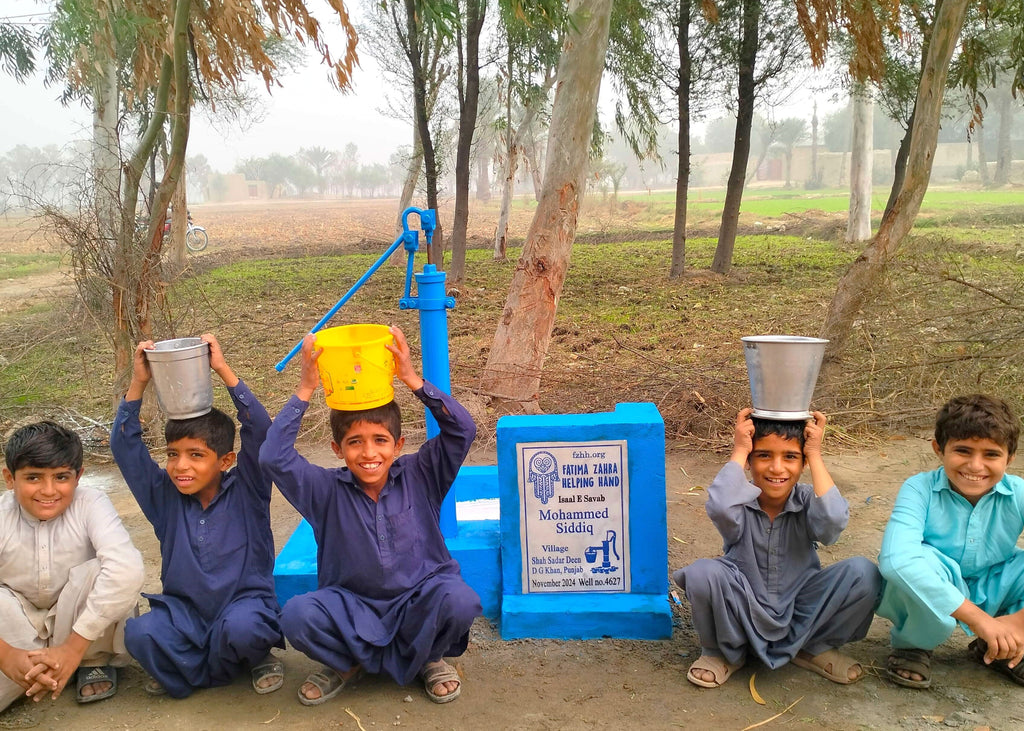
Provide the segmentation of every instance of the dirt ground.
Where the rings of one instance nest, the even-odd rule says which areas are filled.
[[[497,629],[481,618],[474,627],[469,650],[455,662],[465,682],[462,696],[449,706],[430,703],[420,686],[399,687],[386,677],[369,677],[321,707],[304,707],[296,700],[297,689],[314,664],[292,648],[280,653],[287,667],[286,685],[278,692],[258,697],[244,676],[228,687],[200,691],[185,700],[154,698],[144,692],[145,673],[135,664],[122,671],[118,695],[94,705],[77,706],[70,691],[54,702],[18,703],[0,716],[0,728],[81,729],[110,728],[155,729],[302,729],[407,727],[417,729],[655,729],[688,728],[743,729],[786,711],[766,728],[857,729],[1024,728],[1020,688],[967,658],[967,638],[960,632],[937,651],[932,690],[920,691],[899,688],[878,675],[888,650],[888,622],[877,617],[867,638],[847,650],[871,668],[869,676],[853,686],[840,686],[791,665],[772,672],[753,662],[719,690],[700,689],[685,681],[685,670],[700,652],[684,604],[673,607],[675,624],[672,640],[651,642],[618,640],[572,641],[536,640],[502,641]],[[896,489],[905,477],[935,464],[925,438],[889,441],[876,449],[828,455],[832,475],[850,504],[851,522],[837,544],[819,550],[824,564],[857,554],[875,558]],[[719,555],[721,542],[703,511],[704,490],[725,457],[675,448],[670,443],[667,459],[667,512],[669,531],[668,571],[700,557]],[[89,468],[86,482],[107,489],[147,562],[147,591],[159,590],[159,550],[151,529],[115,470],[105,465]],[[271,517],[279,549],[299,521],[294,509],[276,494]],[[494,463],[493,451],[481,449],[471,454],[470,463]],[[306,451],[315,461],[328,464],[329,452],[310,445]],[[755,675],[756,688],[767,704],[761,707],[752,699],[747,682]]]

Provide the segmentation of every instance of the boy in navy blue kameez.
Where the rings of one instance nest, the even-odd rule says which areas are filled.
[[[161,546],[163,594],[147,595],[151,611],[126,623],[125,640],[129,652],[154,677],[145,690],[183,699],[199,688],[226,685],[249,667],[255,692],[266,693],[279,689],[284,681],[284,666],[270,654],[271,647],[283,647],[279,605],[273,589],[274,545],[269,513],[272,485],[258,467],[258,452],[270,425],[269,414],[229,367],[215,338],[207,333],[201,338],[209,344],[211,367],[225,383],[236,406],[241,427],[241,446],[235,470],[227,471],[236,461],[234,449],[235,424],[229,416],[217,409],[193,419],[169,420],[166,425],[167,467],[164,471],[150,456],[142,440],[139,411],[143,394],[151,375],[144,351],[154,345],[151,341],[140,342],[135,350],[132,381],[119,407],[112,430],[110,446],[122,474],[156,534]]]
[[[454,399],[416,375],[405,338],[398,328],[392,328],[397,377],[430,409],[440,428],[440,434],[426,442],[414,455],[398,456],[403,445],[400,408],[393,402],[370,410],[331,412],[332,448],[347,467],[328,469],[311,464],[296,452],[294,442],[304,413],[319,381],[312,335],[303,341],[301,384],[274,421],[260,454],[260,463],[286,497],[310,523],[317,542],[318,590],[292,598],[284,607],[282,622],[288,642],[325,666],[310,675],[299,691],[299,701],[307,705],[323,703],[366,672],[385,672],[403,686],[419,675],[431,700],[440,704],[453,700],[462,692],[459,674],[441,658],[461,655],[467,647],[470,625],[481,612],[479,597],[463,580],[457,563],[449,554],[438,524],[440,506],[475,438],[476,427],[467,411]]]

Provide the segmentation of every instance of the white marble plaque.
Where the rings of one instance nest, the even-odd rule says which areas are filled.
[[[629,509],[627,440],[588,442],[522,443],[517,445],[518,475],[521,507],[520,524],[524,593],[577,592],[629,592]]]

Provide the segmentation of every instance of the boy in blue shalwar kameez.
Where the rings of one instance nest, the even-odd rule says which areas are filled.
[[[319,381],[312,334],[303,341],[300,385],[273,423],[260,454],[260,463],[281,491],[311,525],[317,544],[318,590],[292,598],[283,608],[282,623],[289,643],[325,666],[309,676],[299,691],[299,702],[313,706],[335,696],[364,672],[386,673],[403,686],[419,675],[431,700],[441,704],[455,699],[462,692],[459,674],[441,658],[461,655],[467,647],[470,625],[481,612],[479,597],[461,578],[458,563],[450,556],[438,524],[440,507],[477,433],[473,419],[457,401],[416,375],[405,337],[397,327],[391,329],[396,344],[387,346],[396,359],[396,375],[431,411],[441,431],[414,454],[402,456],[401,414],[395,401],[370,410],[331,412],[332,448],[346,466],[330,469],[313,465],[299,455],[294,446],[300,423]]]
[[[821,412],[814,412],[811,422],[753,419],[749,407],[737,414],[732,457],[709,486],[706,510],[724,540],[724,556],[699,560],[673,573],[673,580],[686,591],[701,646],[701,655],[690,667],[686,679],[698,686],[712,688],[720,686],[753,655],[773,670],[789,662],[843,685],[862,679],[865,669],[836,648],[867,635],[882,582],[877,567],[867,558],[855,557],[821,568],[815,545],[835,543],[848,521],[849,509],[822,460],[821,447],[826,418]],[[812,485],[797,482],[805,465],[811,470]],[[750,468],[751,481],[746,480],[744,465]]]
[[[932,446],[943,467],[910,477],[899,490],[883,539],[879,564],[886,583],[878,613],[894,622],[891,634],[892,652],[887,662],[887,674],[894,683],[913,688],[930,687],[932,650],[951,636],[958,625],[977,637],[968,645],[973,657],[1024,686],[1024,551],[1016,545],[1024,529],[1024,479],[1005,473],[1016,452],[1020,423],[1005,400],[977,394],[953,398],[939,410]]]
[[[235,469],[227,471],[235,462],[234,442],[235,426],[230,417],[216,409],[200,417],[166,422],[167,468],[163,470],[150,456],[142,440],[139,412],[143,395],[151,376],[144,350],[154,347],[152,341],[140,342],[135,350],[132,381],[117,411],[109,445],[128,486],[153,527],[161,548],[163,594],[146,595],[151,611],[126,623],[125,640],[129,652],[153,678],[145,690],[178,698],[188,697],[195,689],[226,685],[249,667],[254,691],[263,694],[279,689],[284,681],[284,666],[269,653],[272,647],[284,647],[279,608],[273,585],[274,544],[269,512],[272,485],[258,467],[258,452],[271,422],[268,413],[226,362],[216,338],[206,333],[201,338],[209,344],[211,367],[225,383],[237,409],[241,428],[241,447]]]

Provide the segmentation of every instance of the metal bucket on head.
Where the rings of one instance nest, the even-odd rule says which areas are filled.
[[[209,345],[197,337],[187,337],[156,342],[153,348],[145,351],[160,408],[168,419],[189,419],[208,413],[213,407],[213,393],[210,364]]]
[[[754,417],[779,420],[803,420],[811,417],[810,405],[828,339],[785,335],[742,336],[752,399]]]

